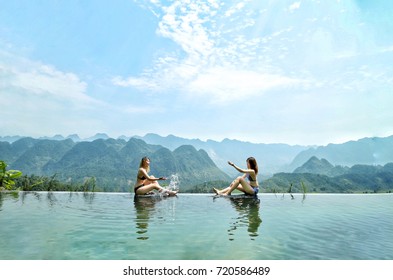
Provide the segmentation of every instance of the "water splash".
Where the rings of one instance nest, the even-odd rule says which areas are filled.
[[[169,190],[175,191],[179,191],[179,186],[180,182],[179,177],[177,174],[172,174],[170,177],[170,182],[168,187],[166,188]]]

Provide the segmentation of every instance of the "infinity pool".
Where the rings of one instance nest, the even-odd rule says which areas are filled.
[[[0,194],[0,259],[54,259],[95,260],[146,259],[153,260],[160,259],[207,260],[230,259],[281,259],[285,260],[344,259],[393,259],[393,195],[299,195],[295,195],[293,200],[289,195],[260,194],[258,198],[216,198],[211,195],[201,195],[181,194],[176,197],[135,199],[133,194],[21,192],[17,194]]]

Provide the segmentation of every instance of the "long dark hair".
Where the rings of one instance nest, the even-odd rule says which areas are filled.
[[[258,174],[258,165],[255,158],[253,157],[249,157],[248,159],[247,157],[247,161],[250,165],[250,168],[254,170],[256,175]]]
[[[146,162],[148,159],[151,160],[146,156],[142,158],[140,163],[139,168],[143,168],[142,167],[144,168],[145,161]],[[148,172],[150,171],[150,167],[149,165],[146,171]]]

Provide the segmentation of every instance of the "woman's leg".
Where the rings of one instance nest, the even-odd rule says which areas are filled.
[[[166,190],[160,186],[158,182],[156,181],[152,181],[147,180],[145,181],[150,184],[144,185],[144,186],[137,189],[136,194],[139,195],[143,195],[153,190],[156,190],[161,193],[162,192],[164,191],[170,195],[176,195],[177,193],[177,191]]]
[[[230,195],[232,191],[238,187],[240,183],[240,179],[243,177],[237,177],[231,184],[229,187],[223,190],[222,190],[220,194],[225,195]]]
[[[231,184],[232,185],[220,194],[225,195],[229,195],[231,194],[233,190],[237,189],[247,194],[251,194],[250,195],[254,194],[254,190],[253,189],[245,179],[244,177],[239,177]]]
[[[216,190],[218,189],[213,188],[214,192],[218,195],[227,195],[229,192],[229,194],[238,186],[239,182],[239,179],[242,177],[238,177],[229,185],[230,186],[226,188],[221,190]]]
[[[230,189],[236,180],[236,179],[229,185],[230,186],[224,189],[220,190],[219,190],[215,188],[213,188],[213,191],[218,195],[225,193]]]
[[[169,194],[170,195],[176,195],[178,191],[174,191],[162,188],[159,184],[158,181],[154,180],[156,181],[151,181],[147,180],[150,182],[154,184],[158,184],[157,185],[160,189],[159,188],[159,192],[162,192],[163,191]],[[152,176],[149,176],[155,179],[156,177],[155,178],[153,174]]]
[[[245,193],[250,195],[254,195],[254,190],[253,188],[245,178],[241,178],[240,183],[240,184],[237,189]]]
[[[157,184],[159,183],[153,182],[155,183],[151,183],[138,188],[135,193],[139,195],[143,195],[153,190],[162,191],[162,188]]]

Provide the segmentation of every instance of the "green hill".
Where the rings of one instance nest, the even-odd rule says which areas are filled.
[[[328,160],[331,163],[335,165],[348,166],[352,166],[356,164],[373,165],[383,165],[393,161],[393,136],[381,138],[380,137],[368,138],[364,138],[357,141],[351,141],[341,144],[331,144],[314,148],[310,148],[301,152],[296,156],[291,164],[291,170],[293,170],[301,165],[309,159],[314,156]]]
[[[236,176],[238,172],[226,163],[230,160],[238,164],[245,164],[245,160],[249,157],[252,156],[256,158],[260,167],[260,173],[266,175],[281,171],[287,171],[289,165],[295,157],[297,155],[302,151],[306,150],[308,147],[299,145],[293,146],[285,144],[259,144],[235,140],[225,139],[220,142],[212,140],[202,141],[198,139],[186,139],[170,135],[163,137],[153,133],[149,133],[142,137],[137,137],[151,144],[158,144],[172,150],[184,145],[191,145],[198,149],[202,149],[207,152],[209,156],[221,170],[232,176]]]
[[[49,177],[71,185],[82,184],[94,176],[97,190],[110,191],[129,191],[133,186],[140,161],[143,156],[150,156],[152,163],[150,173],[158,177],[164,176],[169,177],[173,174],[177,174],[180,180],[180,189],[184,192],[211,191],[212,186],[225,186],[233,179],[219,169],[203,148],[198,150],[192,145],[181,145],[172,151],[160,145],[147,144],[144,140],[136,138],[123,139],[102,138],[92,141],[81,141],[75,142],[69,138],[64,140],[36,139],[25,137],[11,143],[5,142],[0,142],[0,159],[5,161],[10,169],[21,170],[24,175],[32,175],[41,176]],[[265,180],[260,176],[262,192],[287,192],[292,185],[291,192],[302,192],[304,186],[311,192],[386,192],[393,191],[393,163],[375,164],[356,163],[348,166],[338,165],[326,158],[320,158],[313,155],[307,158],[291,173],[277,173]],[[355,158],[364,159],[371,158],[369,154],[373,151],[373,158],[385,161],[389,160],[389,153],[388,148],[391,137],[366,139],[360,141],[326,147],[330,151],[325,153],[336,159],[348,157],[346,162],[351,162]],[[224,150],[229,156],[229,152],[239,148],[244,155],[250,151],[240,146],[235,146],[236,142],[224,140],[221,148],[214,151]],[[372,148],[364,150],[365,156],[358,149],[365,145]],[[260,167],[264,169],[264,161],[260,161]],[[299,160],[308,153],[302,152]],[[380,155],[384,150],[388,155]],[[160,183],[169,184],[169,181]],[[320,147],[318,151],[325,150]]]
[[[35,142],[33,146],[27,148],[27,149],[13,164],[13,166],[17,166],[19,170],[25,170],[28,174],[42,175],[44,174],[43,169],[49,161],[56,161],[60,160],[65,153],[72,148],[74,144],[72,140],[55,141],[49,140],[40,140]]]
[[[298,168],[292,173],[278,173],[264,182],[263,186],[267,192],[287,192],[292,185],[292,192],[303,192],[304,185],[308,192],[343,193],[356,193],[369,192],[373,193],[380,192],[389,192],[393,191],[393,163],[389,163],[384,166],[378,165],[355,165],[350,168],[338,166],[334,166],[325,159],[320,160],[315,157],[311,157],[308,161]]]
[[[318,159],[317,157],[313,156],[306,162],[301,166],[294,170],[293,173],[307,173],[324,175],[332,177],[342,175],[348,172],[348,167],[337,166],[333,166],[330,162],[325,159]]]
[[[70,183],[82,183],[93,176],[96,180],[97,189],[108,191],[129,191],[134,182],[141,158],[148,155],[152,160],[151,173],[158,177],[164,176],[169,177],[173,174],[177,174],[180,181],[180,189],[185,192],[195,185],[208,181],[219,180],[230,181],[229,177],[216,166],[205,151],[196,149],[190,145],[182,146],[173,151],[158,145],[151,145],[139,139],[132,138],[127,141],[123,139],[98,139],[91,142],[80,142],[76,143],[69,139],[59,141],[55,140],[26,138],[22,138],[12,143],[0,142],[1,159],[6,161],[10,168],[20,170],[26,175],[51,176],[55,175],[58,180]]]

